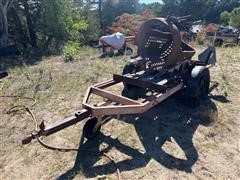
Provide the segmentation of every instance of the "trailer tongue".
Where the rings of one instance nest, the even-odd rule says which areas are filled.
[[[128,62],[123,70],[123,75],[114,74],[112,79],[89,87],[85,95],[82,105],[83,109],[77,112],[73,116],[57,122],[50,126],[45,127],[44,121],[41,124],[39,130],[32,133],[21,142],[26,145],[33,139],[43,136],[48,136],[52,134],[86,119],[88,119],[84,126],[83,131],[84,136],[89,139],[93,138],[97,135],[101,128],[102,120],[105,116],[125,114],[136,114],[143,113],[177,92],[186,98],[195,105],[198,105],[200,100],[208,95],[210,76],[209,70],[207,67],[210,61],[213,65],[216,61],[215,48],[209,48],[200,55],[199,61],[190,60],[195,53],[195,50],[181,40],[180,34],[177,28],[170,20],[170,18],[156,18],[149,20],[142,24],[137,37],[138,53],[138,57]],[[124,84],[122,95],[118,95],[106,89],[120,83]],[[101,104],[94,105],[89,102],[89,98],[93,95],[97,95],[105,99]],[[152,95],[145,95],[148,91]]]

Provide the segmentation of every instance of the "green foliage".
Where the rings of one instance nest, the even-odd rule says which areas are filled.
[[[228,13],[230,12],[225,11],[221,13],[221,20],[224,25],[230,25],[238,29],[240,29],[240,7],[236,8],[234,8],[232,12]]]
[[[85,6],[86,2],[82,3],[78,2],[79,7],[71,0],[43,0],[39,1],[35,0],[17,0],[13,1],[14,7],[9,15],[10,23],[10,32],[14,32],[14,36],[18,43],[20,43],[25,52],[28,52],[29,47],[35,47],[33,42],[36,42],[38,48],[44,50],[41,52],[59,52],[59,49],[61,49],[63,44],[68,41],[77,41],[83,44],[87,42],[99,32],[98,27],[97,17],[95,11],[96,10],[91,10],[91,6]],[[27,6],[23,10],[23,5]]]
[[[178,1],[180,0],[163,0],[164,5],[163,5],[161,14],[165,16],[169,15],[180,16],[190,15],[196,20],[202,19],[204,14],[206,1],[204,0],[193,0],[195,1],[184,0]]]
[[[84,34],[85,34],[87,30],[89,25],[83,20],[74,21],[77,22],[73,24],[70,31],[69,35],[69,39],[73,41],[77,41],[83,43],[84,43]]]
[[[97,17],[97,12],[95,11],[89,11],[87,15],[85,16],[81,15],[85,18],[84,19],[88,25],[87,29],[86,30],[82,35],[83,35],[84,41],[85,44],[92,40],[98,40],[100,32],[101,31],[100,28],[99,22]]]
[[[70,0],[50,0],[52,1],[47,0],[43,0],[41,1],[42,11],[42,16],[45,28],[45,30],[48,36],[52,36],[58,39],[63,40],[67,39],[67,37],[69,33],[69,31],[73,24],[72,13],[71,15],[72,10],[71,9],[72,5]]]
[[[96,10],[92,10],[90,5],[88,4],[83,5],[83,4],[78,7],[77,5],[73,11],[73,21],[79,25],[77,27],[80,27],[80,29],[78,29],[78,32],[74,31],[73,32],[72,36],[73,40],[77,38],[77,40],[81,42],[81,44],[87,44],[89,41],[98,39],[100,32],[98,15]],[[74,24],[73,29],[76,30],[75,28],[76,26]]]
[[[203,17],[207,22],[214,23],[219,23],[221,19],[219,18],[221,18],[220,14],[225,11],[231,12],[234,8],[239,6],[240,5],[240,1],[238,0],[230,0],[232,1],[226,0],[217,0],[219,1],[213,0],[209,0],[205,2],[205,7],[203,12],[204,16]]]
[[[75,30],[78,31],[87,30],[88,26],[88,25],[85,21],[81,20],[80,22],[74,23],[72,27],[74,31]]]
[[[226,11],[225,11],[221,13],[220,18],[221,16],[221,21],[224,25],[228,25],[228,24],[230,20],[230,13]]]
[[[142,9],[138,1],[139,0],[130,0],[132,1],[124,0],[104,0],[106,1],[102,1],[102,24],[104,28],[111,25],[114,20],[117,16],[120,16],[125,13],[132,14],[140,13]]]
[[[164,16],[169,15],[182,16],[186,15],[190,15],[196,20],[200,20],[198,19],[204,20],[209,23],[219,23],[220,18],[220,14],[224,11],[231,11],[236,7],[240,5],[240,1],[238,0],[230,0],[232,1],[226,0],[196,0],[192,1],[188,0],[180,0],[182,1],[176,0],[162,0],[163,4],[164,4],[160,13],[160,15]]]
[[[157,17],[171,15],[180,16],[191,15],[194,20],[202,20],[208,23],[219,23],[221,13],[221,19],[224,24],[230,24],[239,29],[239,11],[236,7],[240,6],[240,0],[196,0],[192,1],[188,0],[162,0],[162,3],[140,4],[138,0],[94,0],[12,0],[12,6],[8,14],[9,30],[10,37],[14,38],[8,42],[16,42],[26,53],[31,51],[32,48],[40,49],[40,52],[57,53],[62,52],[62,48],[65,43],[64,52],[70,56],[76,52],[74,46],[69,44],[69,42],[77,42],[81,45],[86,45],[93,40],[98,40],[100,35],[108,26],[115,25],[114,30],[122,32],[128,35],[135,34],[139,28],[140,22],[155,16]],[[103,29],[99,28],[103,26]]]
[[[230,25],[231,25],[236,28],[239,29],[240,29],[240,7],[236,8],[231,12],[230,17]]]
[[[63,49],[63,54],[62,54],[64,58],[64,59],[66,62],[71,61],[72,61],[76,58],[79,53],[80,43],[78,42],[74,42],[70,41],[66,43]]]
[[[163,6],[165,5],[158,3],[152,3],[150,4],[142,4],[141,7],[141,12],[143,12],[147,9],[151,10],[154,15],[158,17],[161,16],[161,15],[163,11]]]
[[[128,13],[130,14],[137,13],[137,8],[138,10],[139,6],[138,0],[130,0],[132,1],[124,0],[118,0],[118,3],[116,5],[116,15],[118,15],[118,16],[123,14],[124,13]]]
[[[113,0],[106,0],[106,2],[104,4],[102,9],[103,13],[102,17],[103,19],[103,26],[106,27],[111,25],[114,20],[116,16],[116,7],[117,1]]]

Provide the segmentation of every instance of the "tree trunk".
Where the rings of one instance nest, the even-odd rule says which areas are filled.
[[[33,23],[31,17],[29,10],[29,7],[28,0],[24,0],[23,3],[24,9],[24,13],[26,17],[28,28],[30,39],[31,46],[34,48],[37,48],[37,39],[36,32],[35,32]]]
[[[98,3],[98,9],[99,19],[100,29],[103,30],[103,26],[102,15],[102,0],[99,0]]]
[[[7,17],[8,5],[9,1],[6,1],[4,5],[2,1],[3,0],[0,0],[0,47],[3,47],[7,45],[8,35],[8,24]]]
[[[51,42],[53,38],[53,36],[49,36],[47,40],[44,44],[43,46],[43,50],[44,50],[48,49],[49,45]]]
[[[15,24],[15,28],[14,32],[16,33],[15,36],[15,40],[20,43],[23,47],[25,49],[27,48],[27,44],[30,42],[28,36],[24,30],[19,16],[15,7],[14,7],[9,10],[9,14],[11,14],[12,19]]]

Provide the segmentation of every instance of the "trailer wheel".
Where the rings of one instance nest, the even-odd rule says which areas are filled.
[[[126,55],[132,55],[133,53],[133,49],[129,47],[127,47],[126,50]]]
[[[133,49],[129,47],[124,48],[119,50],[118,51],[117,55],[127,55],[128,56],[133,54]]]
[[[92,139],[96,137],[99,133],[101,128],[101,126],[98,128],[96,132],[93,132],[93,130],[97,122],[97,118],[91,118],[93,119],[89,119],[84,125],[83,130],[83,136],[88,139]]]
[[[200,105],[200,101],[208,96],[209,90],[210,80],[210,76],[209,69],[203,66],[197,66],[192,69],[192,70],[190,78],[188,78],[186,83],[186,87],[184,90],[184,94],[187,104],[193,106],[198,106]]]
[[[133,99],[139,99],[137,98],[143,96],[144,92],[145,94],[145,89],[137,86],[125,83],[122,84],[124,84],[124,88],[122,92],[122,96],[123,96]],[[122,73],[123,75],[130,74],[128,73],[132,74],[137,72],[137,67],[136,63],[132,62],[128,62],[125,66]]]
[[[214,45],[218,47],[221,47],[222,46],[224,41],[221,39],[217,39],[214,41]]]

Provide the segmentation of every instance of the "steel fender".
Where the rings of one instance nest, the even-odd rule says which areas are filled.
[[[198,86],[199,79],[203,76],[199,75],[205,72],[202,71],[208,71],[204,73],[209,73],[209,69],[204,66],[196,66],[192,69],[191,76],[192,77],[189,77],[186,83],[185,94],[190,97],[194,97],[196,94],[196,93]]]
[[[192,69],[191,76],[193,78],[195,78],[207,67],[203,66],[196,66]]]

